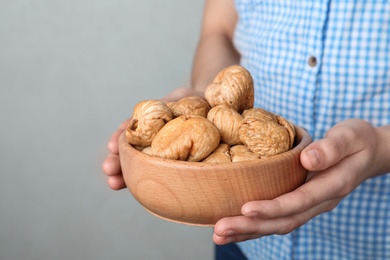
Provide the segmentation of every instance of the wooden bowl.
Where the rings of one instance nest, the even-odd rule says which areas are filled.
[[[120,135],[119,144],[120,161],[125,182],[129,190],[138,202],[142,204],[148,211],[157,216],[167,220],[191,225],[212,226],[220,219],[224,217],[241,215],[241,206],[248,201],[272,199],[285,193],[292,191],[305,182],[307,173],[300,163],[300,152],[311,142],[311,138],[307,132],[300,127],[296,127],[297,132],[296,141],[292,149],[284,153],[270,157],[253,161],[216,164],[170,160],[148,155],[141,152],[134,148],[126,142],[125,134]]]

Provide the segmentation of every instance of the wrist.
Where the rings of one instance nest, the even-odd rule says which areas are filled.
[[[378,175],[384,174],[390,172],[390,125],[386,126],[377,127],[376,129],[377,139],[377,158],[376,162],[378,165]]]

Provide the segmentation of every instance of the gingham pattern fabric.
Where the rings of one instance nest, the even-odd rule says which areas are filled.
[[[390,1],[360,0],[278,0],[235,0],[239,18],[234,39],[235,45],[241,54],[241,64],[252,73],[255,84],[255,106],[264,108],[284,116],[294,123],[307,129],[315,139],[322,138],[328,129],[340,121],[350,118],[361,118],[367,120],[376,126],[390,124]],[[332,211],[318,216],[297,230],[287,235],[279,236],[275,235],[239,243],[240,249],[251,259],[390,259],[390,174],[367,180],[348,196]],[[316,66],[309,62],[310,57],[315,57]]]

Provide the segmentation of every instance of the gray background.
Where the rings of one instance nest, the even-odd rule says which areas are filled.
[[[142,99],[160,98],[175,88],[184,85],[188,82],[192,60],[199,33],[203,1],[159,0],[140,1],[132,0],[66,0],[0,0],[0,113],[1,117],[0,140],[0,260],[51,259],[212,259],[212,229],[187,226],[161,220],[147,213],[133,198],[127,190],[115,192],[108,188],[100,165],[107,153],[106,143],[112,133],[121,122],[131,114],[133,106]]]

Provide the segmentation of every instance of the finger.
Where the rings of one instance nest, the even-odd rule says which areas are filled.
[[[234,242],[238,242],[246,240],[274,234],[278,234],[280,235],[289,233],[301,226],[316,216],[332,209],[339,203],[340,199],[336,199],[327,201],[305,212],[292,216],[273,219],[265,219],[254,217],[247,217],[243,216],[224,218],[217,222],[214,228],[214,234],[213,239],[215,243],[220,244]]]
[[[248,240],[255,239],[262,237],[263,236],[255,235],[243,235],[225,236],[219,236],[214,233],[213,236],[213,240],[215,244],[219,245],[223,245],[236,242],[240,242]]]
[[[356,128],[347,122],[334,127],[327,133],[326,137],[311,144],[302,151],[300,159],[303,166],[310,171],[316,171],[323,170],[337,163],[341,160],[360,151],[364,148],[364,144],[360,140],[362,139],[357,128]]]
[[[235,217],[227,217],[220,220],[215,224],[214,229],[213,239],[214,243],[219,245],[226,244],[233,242],[237,242],[255,238],[262,237],[255,230],[247,228],[249,226],[248,222],[250,222],[254,225],[258,225],[262,220],[243,216],[237,216]]]
[[[104,172],[107,176],[112,176],[121,175],[121,167],[120,163],[119,156],[115,154],[109,154],[102,164],[102,168]]]
[[[114,176],[109,176],[107,180],[108,185],[111,189],[116,190],[118,190],[126,188],[126,185],[122,175],[118,175]]]
[[[119,136],[124,132],[127,127],[128,124],[130,119],[127,120],[121,123],[117,130],[113,133],[107,145],[108,148],[111,153],[115,154],[119,154],[118,143]]]

